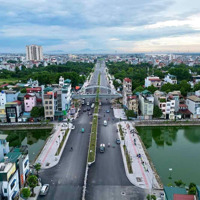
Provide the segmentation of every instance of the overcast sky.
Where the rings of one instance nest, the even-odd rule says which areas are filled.
[[[44,52],[48,53],[52,52],[69,53],[116,53],[124,53],[147,52],[200,52],[200,0],[52,0],[0,0],[0,53],[11,53],[16,52],[25,53],[25,46],[31,44],[43,45]]]

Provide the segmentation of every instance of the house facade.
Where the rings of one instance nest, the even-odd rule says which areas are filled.
[[[146,88],[153,85],[154,87],[159,88],[161,87],[162,83],[161,79],[159,77],[153,76],[148,76],[150,77],[146,77],[145,80],[145,86]]]
[[[37,105],[36,96],[33,94],[26,94],[24,97],[24,108],[25,112],[31,112],[32,108],[36,106]]]

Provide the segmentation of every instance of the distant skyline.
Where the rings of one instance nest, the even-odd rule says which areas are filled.
[[[0,53],[25,53],[26,49],[26,45],[35,44],[43,46],[44,53],[116,53],[179,52],[200,52],[200,0],[111,0],[57,0],[53,1],[41,0],[20,0],[16,1],[12,0],[0,0]]]

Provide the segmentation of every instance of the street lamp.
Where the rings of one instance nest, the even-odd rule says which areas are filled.
[[[169,168],[170,176],[169,174],[169,179],[172,179],[171,175],[172,177],[172,168]]]

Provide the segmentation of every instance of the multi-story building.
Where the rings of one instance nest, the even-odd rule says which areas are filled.
[[[9,142],[6,141],[7,135],[5,135],[1,134],[0,137],[0,159],[1,161],[8,152],[9,154],[10,149],[9,151]]]
[[[173,84],[177,84],[177,80],[176,76],[169,74],[167,74],[164,79],[165,82],[168,83]]]
[[[26,94],[24,97],[24,108],[25,112],[30,112],[34,106],[35,107],[37,104],[36,95],[32,94]]]
[[[145,80],[145,86],[146,88],[153,85],[155,87],[160,88],[162,84],[162,82],[160,78],[155,76],[148,76],[150,77],[146,77]]]
[[[143,115],[144,119],[152,119],[154,107],[154,98],[150,92],[146,90],[144,91],[143,92],[139,94],[139,106],[141,114],[142,117]]]
[[[7,121],[6,118],[5,106],[0,106],[0,118],[1,122],[6,122]]]
[[[6,114],[7,122],[18,122],[18,117],[21,115],[22,111],[22,103],[20,101],[16,101],[14,102],[10,102],[6,103],[5,108],[6,110]]]
[[[188,105],[188,109],[192,114],[192,118],[196,118],[194,119],[200,118],[200,98],[194,95],[192,96],[188,96],[186,102],[187,107]]]
[[[6,93],[6,102],[12,102],[17,100],[18,99],[18,95],[21,93],[19,91],[11,90],[7,90],[3,91]]]
[[[138,114],[138,105],[139,107],[138,99],[136,95],[132,96],[131,95],[126,98],[128,98],[128,102],[127,105],[128,103],[128,108],[129,110],[133,110],[136,115]]]
[[[9,162],[7,159],[5,161],[0,163],[0,178],[1,188],[2,196],[7,198],[9,200],[13,200],[15,197],[19,192],[19,175],[18,171],[16,167],[16,163]]]
[[[47,119],[54,120],[55,108],[54,96],[58,94],[56,94],[54,93],[53,88],[49,87],[48,87],[44,89],[44,94],[43,98],[44,102],[43,105],[44,103],[44,110],[45,118]]]
[[[0,106],[5,106],[6,102],[6,93],[3,91],[1,91],[0,94]]]
[[[26,60],[29,61],[39,61],[43,60],[43,51],[42,46],[34,45],[28,45],[30,46],[26,46]]]
[[[167,96],[167,94],[163,92],[157,91],[154,94],[154,104],[158,106],[161,110],[163,114],[163,116],[162,117],[166,119],[175,119],[175,101],[173,97],[174,96]]]
[[[175,101],[175,112],[176,114],[179,110],[179,107],[180,101],[182,97],[181,92],[179,91],[172,91],[174,92],[170,92],[169,91],[168,96],[171,96],[172,99],[172,96]]]
[[[132,80],[128,78],[124,78],[123,83],[123,104],[125,108],[128,108],[128,100],[127,96],[132,95]]]

